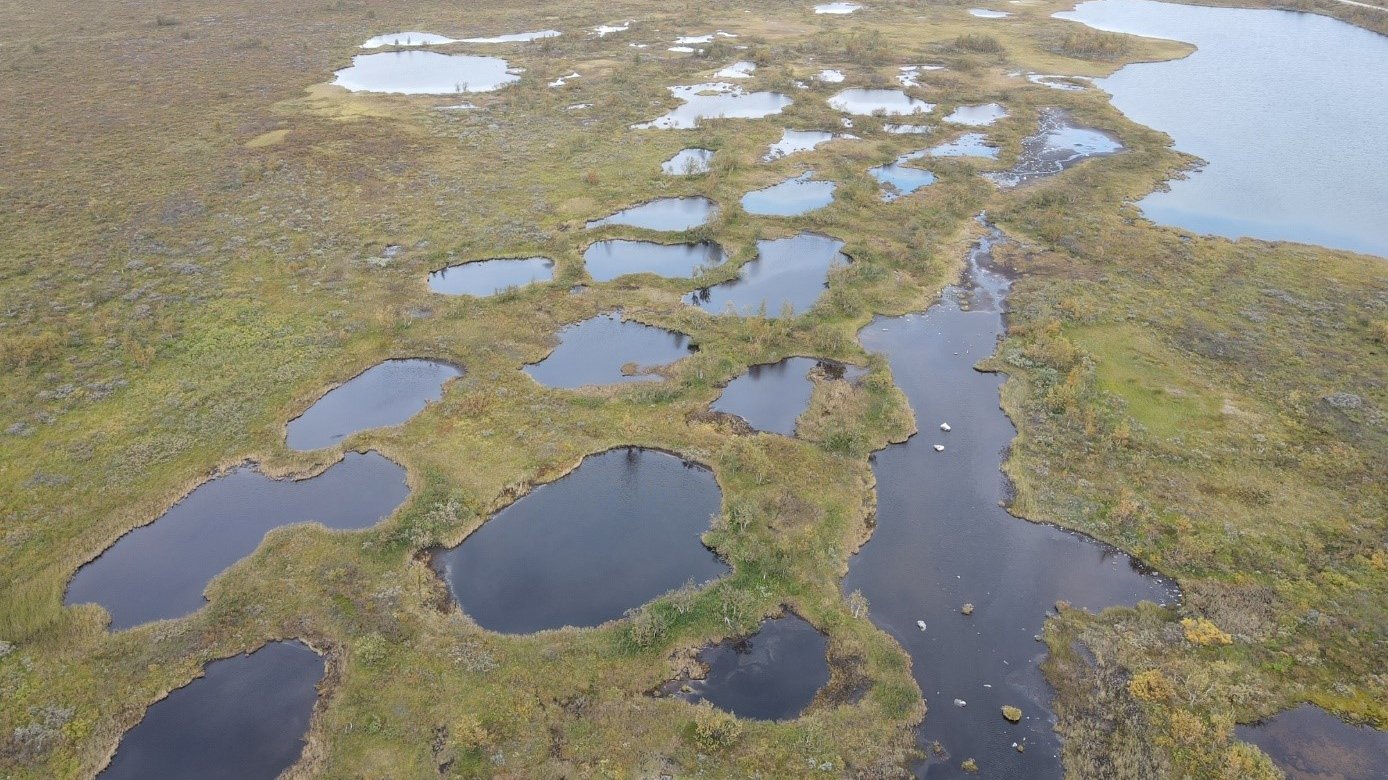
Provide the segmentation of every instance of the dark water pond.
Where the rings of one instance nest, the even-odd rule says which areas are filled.
[[[1388,157],[1383,150],[1384,131],[1388,126],[1388,37],[1321,15],[1270,10],[1203,7],[1136,0],[1100,0],[1057,15],[1101,29],[1196,43],[1198,50],[1182,60],[1129,65],[1095,84],[1111,94],[1114,105],[1132,120],[1170,134],[1177,148],[1208,161],[1203,169],[1138,202],[1152,220],[1202,233],[1307,242],[1388,257]]]
[[[317,695],[317,684],[324,672],[324,660],[305,645],[295,642],[273,642],[250,654],[214,661],[206,666],[204,675],[149,707],[143,719],[125,734],[109,766],[98,776],[104,780],[247,780],[276,778],[299,758]]]
[[[352,91],[404,94],[445,94],[492,91],[519,80],[519,76],[508,72],[508,62],[501,58],[466,55],[451,55],[416,49],[353,56],[351,67],[337,71],[334,84]]]
[[[653,242],[623,239],[612,239],[593,243],[585,250],[584,259],[588,272],[597,282],[607,281],[629,274],[650,273],[669,278],[683,278],[695,276],[703,269],[712,268],[722,264],[726,258],[722,248],[714,242],[704,242],[677,244],[662,244]]]
[[[765,216],[797,216],[828,206],[834,200],[835,182],[814,180],[808,172],[768,187],[746,193],[741,200],[742,208],[750,214]]]
[[[354,433],[372,428],[399,425],[414,416],[430,402],[439,400],[445,383],[463,373],[457,367],[436,361],[420,359],[399,359],[384,361],[328,392],[287,426],[287,447],[302,451],[332,446]]]
[[[80,568],[68,586],[64,604],[97,603],[111,613],[111,629],[118,630],[154,620],[181,617],[202,607],[205,586],[220,573],[255,550],[267,532],[285,525],[313,521],[334,529],[360,529],[372,526],[395,510],[408,496],[405,469],[377,453],[347,453],[343,460],[316,477],[297,481],[271,479],[250,467],[241,467],[203,484],[152,523],[130,531],[97,558]]]
[[[704,649],[698,655],[698,661],[708,669],[705,678],[696,680],[680,680],[666,686],[666,690],[690,702],[706,701],[739,717],[763,720],[787,720],[799,716],[830,678],[826,637],[797,615],[789,614],[781,617],[765,620],[753,636],[730,639]]]
[[[1367,726],[1354,726],[1315,706],[1307,704],[1282,713],[1260,724],[1236,726],[1236,738],[1256,745],[1264,752],[1286,773],[1288,780],[1382,780],[1388,770],[1388,732],[1379,731]]]
[[[699,148],[687,148],[679,152],[662,164],[662,172],[671,175],[693,175],[706,173],[710,171],[714,150]]]
[[[660,231],[682,231],[705,224],[718,211],[715,203],[707,198],[695,196],[658,199],[622,210],[602,219],[590,221],[585,226],[590,229],[606,225],[628,226]]]
[[[848,263],[848,258],[840,250],[844,242],[825,236],[808,233],[801,233],[793,237],[758,241],[758,256],[742,266],[736,279],[691,293],[685,301],[715,314],[733,313],[742,317],[764,313],[768,317],[778,317],[788,307],[792,315],[798,315],[812,307],[826,289],[828,276],[831,269]]]
[[[882,196],[885,201],[892,201],[911,194],[920,189],[934,183],[936,177],[932,172],[908,165],[908,162],[927,156],[928,149],[899,156],[894,162],[869,169],[868,173],[887,187]]]
[[[832,378],[855,378],[861,375],[861,369],[806,357],[791,357],[775,363],[754,365],[744,374],[731,381],[711,406],[713,410],[735,415],[743,419],[755,430],[794,436],[797,420],[809,405],[813,390],[811,372],[817,368]]]
[[[974,757],[984,777],[1029,780],[1061,777],[1058,739],[1052,730],[1051,693],[1038,667],[1045,648],[1032,637],[1041,631],[1045,614],[1061,598],[1089,610],[1146,600],[1169,602],[1178,596],[1172,584],[1141,571],[1129,556],[1082,536],[1012,517],[1000,505],[1008,496],[1000,464],[1016,432],[998,404],[1002,376],[977,372],[973,364],[991,354],[1002,331],[1007,280],[986,267],[996,233],[971,251],[969,277],[962,285],[946,288],[942,299],[923,314],[876,319],[859,334],[865,348],[888,356],[896,384],[906,393],[921,431],[904,443],[890,446],[873,457],[878,496],[877,524],[868,543],[851,561],[844,591],[861,590],[868,600],[870,619],[901,642],[913,659],[913,673],[927,700],[930,711],[918,735],[922,746],[938,741],[949,754],[916,768],[919,777],[969,777],[959,764]],[[1000,716],[1004,704],[1022,708],[1025,718],[1015,726]],[[976,607],[970,616],[960,612],[966,602]]]
[[[560,343],[549,355],[538,363],[528,365],[523,369],[540,383],[549,387],[566,388],[644,381],[660,381],[663,377],[648,370],[653,367],[670,364],[694,351],[687,335],[635,322],[621,320],[618,313],[607,313],[563,328],[558,335]]]
[[[688,129],[698,127],[702,119],[710,118],[759,118],[779,113],[793,102],[787,95],[770,91],[748,92],[733,84],[724,82],[669,87],[672,94],[682,101],[682,105],[649,122],[633,125],[633,129]]]
[[[444,268],[430,274],[428,281],[430,289],[434,292],[451,295],[491,296],[508,289],[551,280],[553,276],[554,264],[552,260],[542,257],[524,258],[502,258],[469,262]]]
[[[504,633],[527,633],[566,626],[591,627],[609,621],[691,580],[700,583],[722,576],[729,568],[699,540],[721,508],[721,492],[710,470],[668,454],[639,448],[622,448],[588,456],[574,472],[552,483],[538,487],[492,517],[458,547],[435,555],[434,564],[465,613],[485,628]]]
[[[1060,109],[1048,108],[1041,111],[1038,133],[1023,139],[1021,154],[1012,169],[984,175],[1001,187],[1009,188],[1057,174],[1089,158],[1111,155],[1123,149],[1122,143],[1108,133],[1074,124],[1068,112]]]

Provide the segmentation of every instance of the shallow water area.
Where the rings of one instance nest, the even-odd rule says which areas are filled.
[[[1236,739],[1258,745],[1287,776],[1287,780],[1382,780],[1384,768],[1388,766],[1388,733],[1365,726],[1352,725],[1313,705],[1305,704],[1279,714],[1259,724],[1236,726],[1235,733]]]
[[[620,24],[608,25],[599,25],[593,28],[597,36],[601,38],[613,33],[629,31],[632,21],[627,21]]]
[[[978,127],[990,125],[1008,115],[1004,107],[997,103],[988,103],[979,105],[961,106],[943,119],[947,122],[960,125]]]
[[[371,37],[360,46],[365,49],[378,48],[389,46],[402,46],[406,47],[415,46],[443,45],[456,42],[455,39],[444,36],[426,32],[401,32]]]
[[[833,202],[836,183],[831,181],[813,180],[809,172],[768,187],[746,193],[741,200],[742,208],[750,214],[764,216],[799,216],[825,207]]]
[[[669,159],[662,163],[662,171],[669,175],[695,175],[707,173],[711,170],[711,163],[715,150],[699,148],[687,148],[679,152]]]
[[[504,43],[527,42],[561,36],[561,31],[547,29],[543,30],[487,37],[467,38],[461,40],[461,42],[479,44],[499,44]]]
[[[861,9],[863,6],[859,4],[850,2],[833,2],[823,4],[815,5],[814,10],[815,14],[844,15],[851,14],[857,10]]]
[[[882,125],[882,131],[892,134],[927,134],[934,131],[934,127],[927,125],[905,124],[886,123]]]
[[[918,778],[972,778],[959,764],[973,756],[983,776],[1008,780],[1058,780],[1061,776],[1058,740],[1051,727],[1050,690],[1038,667],[1046,648],[1032,637],[1040,633],[1046,612],[1061,598],[1088,610],[1145,599],[1166,603],[1179,596],[1171,583],[1140,571],[1130,556],[1082,536],[1010,516],[1000,504],[1009,497],[1000,463],[1016,432],[998,404],[1003,376],[976,371],[974,365],[992,353],[1003,330],[1003,306],[1010,282],[989,268],[994,232],[971,251],[965,282],[945,289],[941,300],[924,313],[874,319],[859,335],[864,348],[887,356],[896,382],[911,403],[920,431],[906,442],[888,446],[872,458],[878,493],[877,523],[867,544],[851,560],[843,591],[861,590],[869,602],[869,618],[899,641],[913,658],[913,673],[928,701],[929,713],[917,736],[923,749],[936,740],[949,753],[915,768]],[[1016,725],[999,715],[1004,704],[1021,708],[1025,717]],[[972,615],[963,614],[963,604],[973,604]]]
[[[203,780],[272,780],[299,759],[317,696],[317,685],[325,671],[324,659],[299,642],[273,642],[250,654],[214,661],[205,666],[205,674],[148,707],[143,719],[124,735],[109,766],[98,776],[104,780],[154,780],[192,778]]]
[[[1031,181],[1057,174],[1089,158],[1107,156],[1121,151],[1124,147],[1115,137],[1100,130],[1074,125],[1067,111],[1052,108],[1042,110],[1038,133],[1023,139],[1021,154],[1012,168],[1005,171],[983,174],[1002,188],[1012,188]]]
[[[922,188],[933,184],[936,178],[932,172],[907,165],[908,161],[921,158],[926,153],[922,151],[901,155],[892,163],[871,168],[867,172],[887,188],[882,197],[884,201],[890,202],[909,195]]]
[[[559,344],[549,355],[539,362],[525,366],[524,371],[541,384],[548,387],[569,389],[587,386],[663,380],[661,375],[648,372],[649,368],[670,364],[688,355],[693,350],[688,335],[632,321],[623,321],[616,312],[597,316],[565,327],[558,332]]]
[[[670,87],[671,92],[683,104],[662,116],[648,122],[633,125],[631,129],[690,129],[698,127],[701,120],[712,118],[760,118],[779,113],[793,102],[786,94],[766,91],[748,93],[735,85],[722,82]]]
[[[728,567],[699,540],[721,508],[721,492],[710,470],[669,454],[629,446],[589,456],[570,474],[536,488],[496,514],[455,548],[435,555],[433,563],[464,612],[485,628],[504,633],[527,633],[566,626],[587,627],[600,625],[690,581],[702,583],[726,574]]]
[[[995,159],[999,156],[999,148],[988,144],[986,135],[980,133],[965,133],[955,140],[941,144],[926,150],[926,156],[935,157],[977,157]]]
[[[726,257],[721,247],[712,241],[678,244],[663,244],[645,241],[622,239],[611,239],[593,243],[584,251],[584,261],[589,274],[595,281],[605,282],[630,274],[650,273],[667,278],[683,278],[694,277],[704,270],[714,268],[723,263]]]
[[[706,224],[718,210],[716,204],[707,198],[699,196],[657,199],[622,210],[602,219],[590,221],[585,226],[590,229],[607,225],[629,226],[667,232],[683,231]]]
[[[272,479],[245,465],[202,484],[155,520],[124,535],[98,557],[80,568],[68,585],[63,604],[98,603],[111,614],[111,630],[120,630],[154,620],[181,617],[202,608],[204,589],[217,575],[254,551],[268,531],[287,525],[312,521],[334,529],[354,530],[370,527],[393,512],[409,495],[404,469],[376,452],[351,453],[319,475],[305,480]]]
[[[910,97],[902,90],[853,88],[841,91],[829,99],[829,105],[836,110],[855,115],[864,116],[879,115],[898,116],[929,112],[934,109],[934,104]]]
[[[696,291],[686,296],[685,301],[715,315],[730,313],[741,317],[763,313],[770,318],[777,318],[788,308],[792,316],[806,312],[819,298],[827,287],[828,274],[834,268],[846,265],[850,259],[840,251],[843,241],[812,233],[801,233],[792,237],[757,241],[758,257],[743,265],[735,279]]]
[[[737,79],[750,78],[757,67],[755,63],[750,61],[739,61],[721,69],[715,73],[715,77],[720,78],[733,78]]]
[[[708,701],[716,707],[740,717],[761,720],[784,720],[797,718],[829,680],[830,671],[827,660],[827,638],[797,614],[764,620],[758,631],[749,637],[730,639],[701,650],[696,658],[708,669],[702,679],[675,682],[666,686],[666,690],[690,702]]]
[[[814,384],[810,376],[817,368],[832,378],[855,378],[862,375],[861,369],[807,357],[791,357],[777,362],[750,366],[747,372],[730,381],[722,393],[711,405],[712,410],[741,417],[752,429],[794,437],[797,421],[811,402]]]
[[[1011,13],[988,9],[972,8],[967,12],[972,16],[979,18],[992,19],[998,19],[1010,17]]]
[[[549,258],[539,257],[524,258],[502,258],[474,261],[447,267],[430,274],[428,279],[429,287],[433,292],[450,295],[469,295],[479,297],[487,297],[509,289],[552,280],[554,264]]]
[[[520,76],[508,72],[507,62],[501,58],[467,55],[446,54],[414,49],[403,50],[353,56],[352,66],[337,71],[333,84],[354,91],[399,94],[446,94],[492,91],[519,80]]]
[[[818,145],[834,139],[835,134],[822,131],[802,131],[785,129],[780,140],[772,144],[762,159],[766,163],[797,152],[814,150]]]
[[[376,365],[326,393],[302,414],[288,423],[286,442],[290,449],[304,451],[333,446],[350,435],[368,429],[402,424],[441,396],[443,387],[448,381],[461,375],[461,370],[449,364],[426,359],[393,359]]]
[[[834,69],[826,69],[821,71],[816,75],[816,79],[824,83],[842,83],[846,78],[842,71]]]
[[[1148,219],[1200,233],[1306,242],[1388,257],[1388,156],[1383,153],[1384,128],[1388,126],[1388,78],[1382,78],[1388,58],[1388,37],[1322,15],[1273,10],[1201,7],[1137,0],[1100,0],[1057,15],[1099,29],[1191,42],[1199,48],[1183,60],[1129,65],[1094,83],[1112,95],[1112,103],[1132,120],[1171,135],[1176,148],[1202,158],[1208,164],[1137,202]]]

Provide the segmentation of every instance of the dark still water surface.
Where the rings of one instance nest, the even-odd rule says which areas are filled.
[[[111,629],[118,630],[154,620],[180,617],[198,610],[204,604],[203,591],[214,577],[255,550],[268,532],[284,525],[315,521],[334,529],[359,529],[371,526],[387,516],[409,496],[404,469],[375,451],[364,454],[347,453],[343,460],[316,477],[297,481],[270,479],[247,465],[203,484],[153,522],[128,532],[97,558],[80,568],[70,583],[63,603],[70,605],[95,602],[111,613]]]
[[[410,419],[430,402],[440,400],[444,384],[463,373],[457,367],[437,361],[420,359],[397,359],[382,362],[328,392],[288,425],[286,444],[291,449],[303,451],[332,446],[354,433],[372,428],[399,425]]]
[[[722,576],[729,568],[700,540],[721,508],[721,492],[710,470],[659,451],[628,447],[588,456],[576,470],[554,482],[538,487],[492,517],[459,546],[436,555],[433,562],[463,610],[484,628],[504,633],[527,633],[566,626],[591,627],[622,616],[626,612],[690,581],[700,583]]]
[[[1321,15],[1272,10],[1204,7],[1137,0],[1098,0],[1057,15],[1100,29],[1195,43],[1197,51],[1178,61],[1131,64],[1095,84],[1111,94],[1114,105],[1132,120],[1171,135],[1177,149],[1202,157],[1209,165],[1185,178],[1169,182],[1170,191],[1152,193],[1138,204],[1153,221],[1201,233],[1314,243],[1388,257],[1388,154],[1383,153],[1388,124],[1388,37]]]
[[[204,675],[152,705],[138,724],[125,734],[108,768],[98,776],[103,780],[272,780],[299,759],[317,694],[316,687],[324,672],[324,661],[308,647],[296,642],[273,642],[253,653],[208,663]]]
[[[708,668],[705,679],[674,683],[689,688],[676,694],[691,702],[706,701],[739,717],[763,720],[783,720],[795,718],[811,703],[818,692],[829,681],[830,672],[827,660],[827,638],[798,615],[788,614],[782,617],[767,619],[753,636],[735,638],[707,647],[698,654],[698,660]]]
[[[1388,733],[1365,726],[1352,725],[1313,705],[1306,704],[1281,713],[1260,724],[1236,726],[1236,738],[1256,745],[1264,752],[1286,773],[1288,780],[1380,780],[1388,775]]]
[[[649,372],[652,368],[672,363],[690,354],[691,347],[688,335],[632,321],[623,321],[616,312],[597,316],[565,327],[559,331],[559,345],[543,360],[524,367],[524,371],[544,386],[570,389],[586,386],[662,380],[662,375]]]
[[[861,590],[868,600],[870,618],[902,643],[913,659],[913,672],[930,709],[918,736],[923,747],[938,741],[948,754],[917,767],[918,777],[965,778],[960,762],[974,757],[982,777],[1016,780],[1061,778],[1058,739],[1052,730],[1051,693],[1038,667],[1046,648],[1034,639],[1057,599],[1093,610],[1145,600],[1168,602],[1177,597],[1173,584],[1139,571],[1127,555],[1082,536],[1012,517],[1000,505],[1007,495],[1000,464],[1016,432],[998,404],[1002,376],[977,372],[972,366],[992,353],[1002,332],[1007,280],[985,267],[996,232],[971,251],[969,277],[961,287],[947,287],[941,300],[923,314],[875,319],[859,336],[865,348],[888,356],[895,382],[903,389],[915,413],[920,432],[904,443],[889,446],[874,457],[878,497],[877,524],[869,541],[851,561],[844,591]],[[1014,725],[1001,718],[1001,706],[1021,707],[1025,719]],[[966,602],[974,606],[972,615],[961,614]],[[972,301],[967,311],[958,304],[962,297]]]

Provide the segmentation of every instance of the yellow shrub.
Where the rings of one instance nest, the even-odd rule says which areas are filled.
[[[1130,693],[1137,699],[1147,702],[1155,702],[1169,700],[1175,696],[1175,688],[1159,669],[1151,669],[1135,675],[1128,683]]]
[[[1186,618],[1181,621],[1185,637],[1191,643],[1204,646],[1213,645],[1231,645],[1233,640],[1230,635],[1217,627],[1214,623],[1204,618]]]

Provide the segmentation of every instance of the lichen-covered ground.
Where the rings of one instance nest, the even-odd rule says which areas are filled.
[[[871,532],[873,491],[867,453],[914,430],[885,363],[863,353],[854,336],[873,314],[922,310],[957,270],[983,210],[1013,239],[1001,255],[1017,272],[1009,334],[990,365],[1009,374],[1002,401],[1020,431],[1006,469],[1016,484],[1015,514],[1080,529],[1134,553],[1182,584],[1182,607],[1059,613],[1046,630],[1066,765],[1073,777],[1272,777],[1266,758],[1232,739],[1232,726],[1308,700],[1351,719],[1388,727],[1388,421],[1388,268],[1381,260],[1308,246],[1200,238],[1151,225],[1129,204],[1190,163],[1161,134],[1125,120],[1097,90],[1055,91],[1008,73],[1105,74],[1129,61],[1181,56],[1189,47],[1156,40],[1080,34],[1043,0],[1010,6],[1021,23],[972,18],[961,5],[876,1],[851,16],[813,15],[809,3],[479,3],[3,2],[0,14],[0,590],[0,775],[19,778],[92,777],[151,703],[196,676],[203,664],[282,638],[302,638],[328,656],[330,670],[296,775],[341,777],[503,776],[894,776],[904,770],[925,705],[896,643],[850,609],[838,586],[849,555]],[[423,553],[456,542],[516,496],[573,468],[584,455],[627,443],[668,449],[713,467],[725,500],[705,539],[735,570],[706,590],[676,593],[605,627],[510,637],[487,633],[450,607]],[[283,426],[329,387],[388,357],[436,357],[467,368],[440,401],[402,427],[362,433],[346,446],[379,449],[408,468],[414,496],[395,516],[365,533],[283,528],[208,588],[208,606],[191,616],[111,634],[98,607],[62,607],[63,586],[78,567],[222,467],[254,459],[274,474],[313,474],[342,452],[286,450]],[[643,277],[567,290],[583,280],[582,248],[597,236],[583,222],[655,196],[703,193],[724,206],[715,222],[679,237],[721,241],[734,260],[704,282],[728,277],[762,239],[809,229],[841,237],[854,260],[808,315],[791,319],[710,317],[679,302],[694,283]],[[750,629],[785,604],[829,635],[835,680],[800,720],[728,724],[679,700],[650,698],[683,650]],[[895,86],[899,65],[941,63],[913,93],[941,107],[997,101],[1011,113],[989,131],[1002,159],[935,161],[936,184],[887,206],[866,169],[950,136],[885,135],[879,118],[858,118],[853,139],[762,164],[784,127],[834,129],[841,118],[824,100],[843,86]],[[467,37],[545,28],[562,37],[486,50],[527,69],[519,85],[467,97],[478,111],[436,111],[457,99],[354,94],[326,85],[368,36],[411,28]],[[572,392],[542,389],[518,368],[547,354],[559,327],[620,306],[630,318],[687,332],[702,348],[660,383]],[[797,439],[751,435],[706,411],[719,386],[755,363],[808,354],[871,366],[854,390],[821,384]],[[1045,106],[1116,134],[1129,149],[1016,191],[1000,192],[977,173],[1009,164]],[[796,101],[780,118],[712,121],[695,131],[630,131],[675,105],[665,87],[700,82],[738,58],[759,63],[749,88],[784,90]],[[555,258],[557,282],[485,299],[442,297],[427,290],[427,272],[464,259],[531,255]],[[735,208],[739,196],[809,167],[840,184],[832,207],[797,219],[755,219]],[[708,176],[666,177],[659,163],[688,145],[719,150]],[[665,51],[676,36],[730,31],[692,56]],[[630,31],[596,38],[590,28],[631,19]],[[810,79],[826,67],[845,71],[845,85]]]

